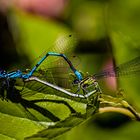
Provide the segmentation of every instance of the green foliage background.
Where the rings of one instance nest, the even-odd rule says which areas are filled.
[[[25,13],[22,11],[15,11],[9,14],[9,19],[11,28],[13,32],[13,36],[16,38],[20,34],[20,42],[17,43],[17,52],[22,55],[21,48],[26,53],[29,58],[31,62],[45,50],[49,50],[51,46],[59,34],[77,33],[79,38],[78,42],[81,42],[87,44],[87,49],[93,50],[84,52],[80,51],[86,46],[78,46],[76,49],[76,54],[81,58],[81,62],[78,67],[81,71],[88,72],[92,74],[99,71],[103,66],[105,62],[110,56],[115,58],[116,64],[120,64],[131,59],[132,59],[140,54],[140,25],[140,0],[131,1],[133,0],[116,0],[118,1],[112,0],[71,0],[68,9],[66,9],[62,22],[55,20],[47,19],[33,15]],[[96,122],[96,116],[84,123],[76,127],[70,131],[55,139],[64,140],[75,140],[79,139],[84,140],[90,140],[94,139],[97,140],[101,139],[114,140],[132,140],[130,139],[137,140],[139,137],[139,132],[140,126],[139,122],[122,123],[119,127],[113,128],[107,127],[112,123],[118,123],[119,117],[113,117],[113,115],[107,115],[101,115],[101,120],[104,120],[106,126],[100,125]],[[10,140],[15,139],[21,139],[25,136],[29,136],[35,133],[44,128],[42,125],[38,125],[37,122],[32,122],[31,120],[24,118],[25,114],[19,113],[15,108],[16,108],[13,104],[9,106],[8,103],[3,103],[3,101],[0,101],[1,114],[0,115],[0,123],[2,127],[0,127],[0,139]],[[134,107],[140,111],[139,76],[119,79],[119,85],[124,89],[126,98]],[[69,116],[69,111],[64,107],[60,105],[52,104],[48,105],[50,109],[55,113],[59,115],[63,119]],[[59,98],[66,101],[71,104],[74,108],[80,112],[85,112],[85,105],[81,103],[82,104],[65,99]],[[102,51],[109,39],[111,46],[111,50],[104,52]],[[16,110],[15,113],[6,113],[13,108]],[[52,99],[57,99],[60,97],[53,96]],[[37,95],[40,99],[43,96],[40,94]],[[103,40],[106,40],[101,44],[99,43]],[[60,110],[56,109],[57,106]],[[48,125],[46,120],[46,125]],[[22,114],[21,116],[18,114]],[[114,121],[110,120],[114,119]]]

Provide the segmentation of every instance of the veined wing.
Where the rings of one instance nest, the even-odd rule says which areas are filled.
[[[74,85],[73,86],[73,81],[75,77],[70,74],[69,72],[69,68],[67,67],[56,67],[58,68],[43,69],[39,69],[39,70],[34,72],[33,77],[35,77],[39,78],[39,79],[50,83],[54,85],[55,87],[55,85],[61,87],[65,89],[71,90]],[[16,86],[20,86],[21,88],[20,87],[21,91],[23,89],[23,90],[27,88],[28,89],[30,89],[25,91],[27,92],[22,92],[22,96],[25,97],[31,97],[31,96],[36,94],[37,93],[45,93],[53,95],[57,95],[57,91],[56,91],[45,85],[41,84],[38,82],[34,81],[26,82],[21,79],[16,79],[17,83],[16,81]],[[32,92],[29,91],[31,90]],[[24,88],[22,88],[23,86]]]
[[[137,57],[125,63],[118,65],[120,66],[115,67],[111,67],[102,71],[98,73],[93,75],[93,77],[97,79],[111,77],[117,77],[124,76],[128,76],[136,74],[139,74],[140,72],[140,56]]]
[[[64,54],[72,61],[72,60],[71,59],[74,55],[75,57],[74,52],[74,51],[76,44],[76,36],[72,35],[59,35],[55,42],[50,47],[46,47],[48,48],[47,51],[45,47],[45,51],[38,57],[34,60],[33,60],[34,62],[32,63],[32,67],[38,63],[36,62],[39,62],[41,58],[42,58],[49,52],[54,52]],[[61,57],[55,56],[49,56],[39,67],[45,66],[50,67],[58,66],[56,65],[56,61],[58,65],[58,61],[61,61],[62,64],[62,62]],[[78,65],[76,64],[73,61],[72,63],[74,64],[72,65]],[[63,61],[65,61],[64,58]]]

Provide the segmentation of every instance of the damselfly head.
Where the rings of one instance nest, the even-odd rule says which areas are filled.
[[[91,77],[87,77],[81,81],[81,85],[84,87],[94,84],[95,80],[95,79]]]
[[[83,90],[83,91],[87,93],[87,94],[95,91],[97,87],[97,85],[96,87],[97,83],[95,79],[94,79],[90,76],[88,77],[87,77],[80,82],[80,86]]]

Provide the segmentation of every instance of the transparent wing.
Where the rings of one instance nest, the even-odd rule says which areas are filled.
[[[77,40],[75,35],[59,35],[58,37],[52,46],[49,47],[49,49],[44,51],[40,56],[35,59],[33,64],[31,65],[33,66],[42,58],[49,52],[53,52],[65,54],[70,60],[73,56],[77,56],[74,53],[74,49],[75,49]],[[48,67],[52,67],[57,66],[57,64],[61,64],[59,63],[56,62],[61,61],[61,63],[62,65],[62,61],[60,57],[54,56],[50,56],[42,63],[44,64],[39,67],[45,66],[44,65]],[[72,60],[74,65],[77,65],[75,61],[74,63],[75,60],[74,59]]]
[[[70,75],[72,72],[72,71],[69,66],[65,60],[61,58],[61,59],[58,60],[53,63],[54,66],[53,67],[49,67],[49,69],[46,65],[42,65],[42,67],[37,70],[33,75],[34,76],[46,81],[58,86],[68,89],[70,89],[72,86],[72,81]],[[76,60],[72,62],[76,62],[75,65],[78,64],[79,64],[79,59],[78,59],[74,57],[73,59]],[[71,58],[70,61],[72,60]]]
[[[35,76],[43,80],[45,80],[53,84],[55,84],[62,87],[66,88],[70,88],[71,86],[70,82],[69,81],[69,73],[72,72],[70,68],[70,67],[67,62],[63,57],[53,56],[49,56],[40,66],[35,73],[32,75]],[[79,65],[80,61],[80,60],[77,56],[73,55],[73,51],[75,46],[75,36],[70,35],[60,36],[54,44],[55,45],[51,47],[50,50],[52,52],[62,53],[66,55],[66,57],[70,60],[74,67],[77,67]],[[39,58],[41,59],[47,52],[44,52]]]
[[[136,74],[140,74],[140,56],[139,56],[135,58],[134,59],[120,65],[116,67],[111,67],[98,73],[93,75],[93,77],[97,79],[111,77],[115,77],[126,76],[130,76]]]
[[[40,70],[34,73],[34,77],[36,77],[40,79],[41,80],[47,81],[48,82],[54,85],[56,85],[60,87],[62,87],[66,89],[71,89],[73,87],[73,83],[72,85],[74,79],[73,78],[71,75],[71,73],[69,73],[69,71],[68,67],[60,67],[56,69],[54,68],[55,69],[50,68],[52,69],[42,70],[40,68]],[[30,88],[29,84],[28,87],[29,88]],[[39,92],[41,92],[40,90]]]

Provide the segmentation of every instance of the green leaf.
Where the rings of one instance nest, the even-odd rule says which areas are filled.
[[[85,119],[84,115],[78,114],[72,114],[74,115],[70,115],[70,117],[69,117],[64,120],[59,122],[54,126],[48,127],[48,129],[46,129],[42,131],[41,131],[34,135],[30,137],[25,138],[27,139],[42,138],[51,139],[56,137],[70,130],[74,127],[78,125],[83,122],[86,118]]]
[[[9,139],[13,140],[11,139],[21,139],[25,137],[26,136],[30,136],[30,135],[35,133],[43,129],[44,127],[37,122],[29,120],[29,119],[17,117],[6,114],[0,113],[0,120],[2,128],[1,126],[0,128],[0,132],[1,136],[0,137],[7,140]]]

